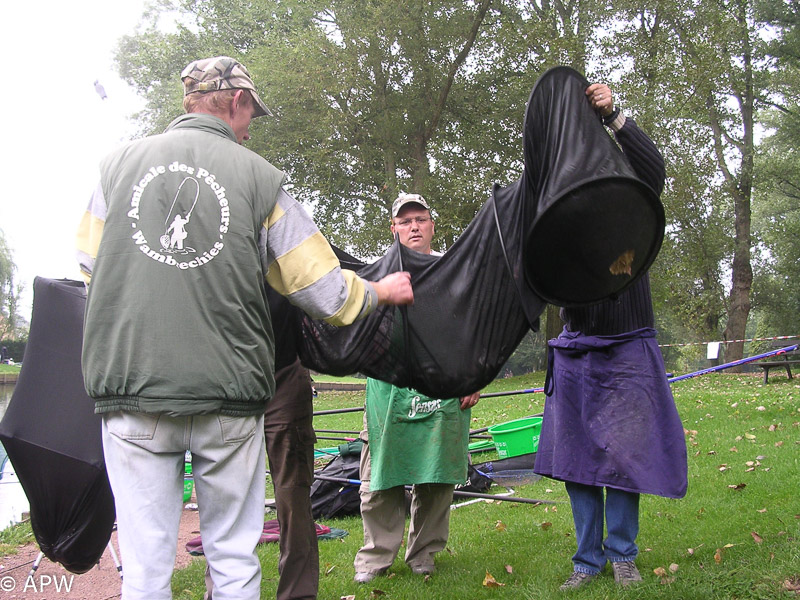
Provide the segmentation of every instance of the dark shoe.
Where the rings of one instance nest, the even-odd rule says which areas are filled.
[[[569,578],[558,588],[562,591],[566,591],[576,589],[581,587],[588,583],[595,578],[595,575],[578,571],[573,571]]]
[[[367,583],[371,581],[377,577],[383,575],[385,572],[385,568],[384,570],[368,572],[356,572],[354,578],[354,582],[359,583]]]
[[[642,581],[642,578],[634,562],[632,561],[618,561],[611,563],[613,570],[615,582],[620,585],[625,586]]]

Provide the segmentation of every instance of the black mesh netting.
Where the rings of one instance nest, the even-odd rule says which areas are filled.
[[[102,447],[101,416],[94,414],[94,402],[85,392],[80,365],[85,294],[83,281],[54,280],[37,277],[34,282],[33,314],[21,372],[6,413],[0,423],[0,437],[30,504],[31,526],[42,551],[50,560],[60,563],[71,572],[84,573],[96,564],[109,541],[115,520],[114,500],[106,473]]]
[[[547,301],[564,306],[592,303],[622,291],[646,271],[659,250],[664,228],[663,209],[655,192],[639,180],[585,97],[588,81],[571,68],[559,67],[544,73],[532,91],[524,121],[525,169],[521,178],[507,187],[497,186],[474,220],[444,256],[437,258],[408,250],[396,242],[382,259],[368,265],[343,261],[367,280],[376,280],[396,270],[410,271],[416,303],[408,307],[383,307],[360,322],[342,329],[302,316],[301,361],[312,370],[338,375],[361,373],[403,387],[412,387],[432,397],[453,397],[475,392],[493,380],[530,327],[535,328]]]

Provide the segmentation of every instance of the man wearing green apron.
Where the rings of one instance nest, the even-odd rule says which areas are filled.
[[[427,575],[434,571],[434,555],[445,548],[449,532],[449,516],[455,485],[465,483],[467,475],[470,408],[478,401],[478,392],[462,398],[434,399],[408,388],[399,388],[376,379],[367,379],[364,427],[360,437],[365,443],[361,454],[360,477],[361,510],[364,532],[364,544],[355,557],[355,582],[365,583],[386,572],[394,561],[403,541],[406,514],[405,485],[413,484],[410,521],[405,560],[415,574]],[[400,194],[393,204],[391,230],[404,246],[423,253],[442,256],[430,249],[435,227],[427,201],[419,194]]]

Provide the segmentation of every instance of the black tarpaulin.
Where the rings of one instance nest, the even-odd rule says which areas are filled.
[[[69,280],[54,280],[37,277],[34,282],[34,298],[30,332],[22,367],[10,404],[0,426],[0,439],[5,447],[30,504],[32,529],[41,550],[51,561],[60,563],[72,573],[85,573],[96,564],[109,541],[115,520],[114,500],[107,477],[103,458],[100,415],[94,415],[94,403],[85,392],[80,365],[85,295],[83,283]]]
[[[303,340],[300,359],[311,369],[339,376],[359,372],[402,387],[411,387],[431,397],[456,397],[478,391],[493,380],[530,327],[536,329],[547,300],[561,305],[588,304],[620,292],[644,273],[659,249],[664,229],[663,210],[656,194],[638,179],[584,95],[588,82],[574,70],[560,66],[545,73],[533,89],[524,120],[525,171],[520,179],[507,187],[496,186],[474,220],[444,256],[436,258],[404,248],[397,241],[379,261],[354,269],[365,279],[376,280],[398,269],[411,272],[415,301],[410,307],[384,307],[349,327],[337,328],[306,317],[302,320]],[[630,273],[614,274],[608,270],[627,251],[631,251]]]

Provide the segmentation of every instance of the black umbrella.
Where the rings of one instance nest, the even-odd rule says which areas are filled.
[[[97,563],[110,539],[115,519],[114,500],[107,476],[103,457],[100,416],[94,414],[94,404],[85,391],[81,370],[81,352],[85,294],[83,283],[69,280],[54,280],[37,277],[34,282],[34,299],[30,333],[19,378],[6,413],[0,424],[0,437],[30,504],[32,530],[42,551],[48,558],[74,573],[85,573]]]

